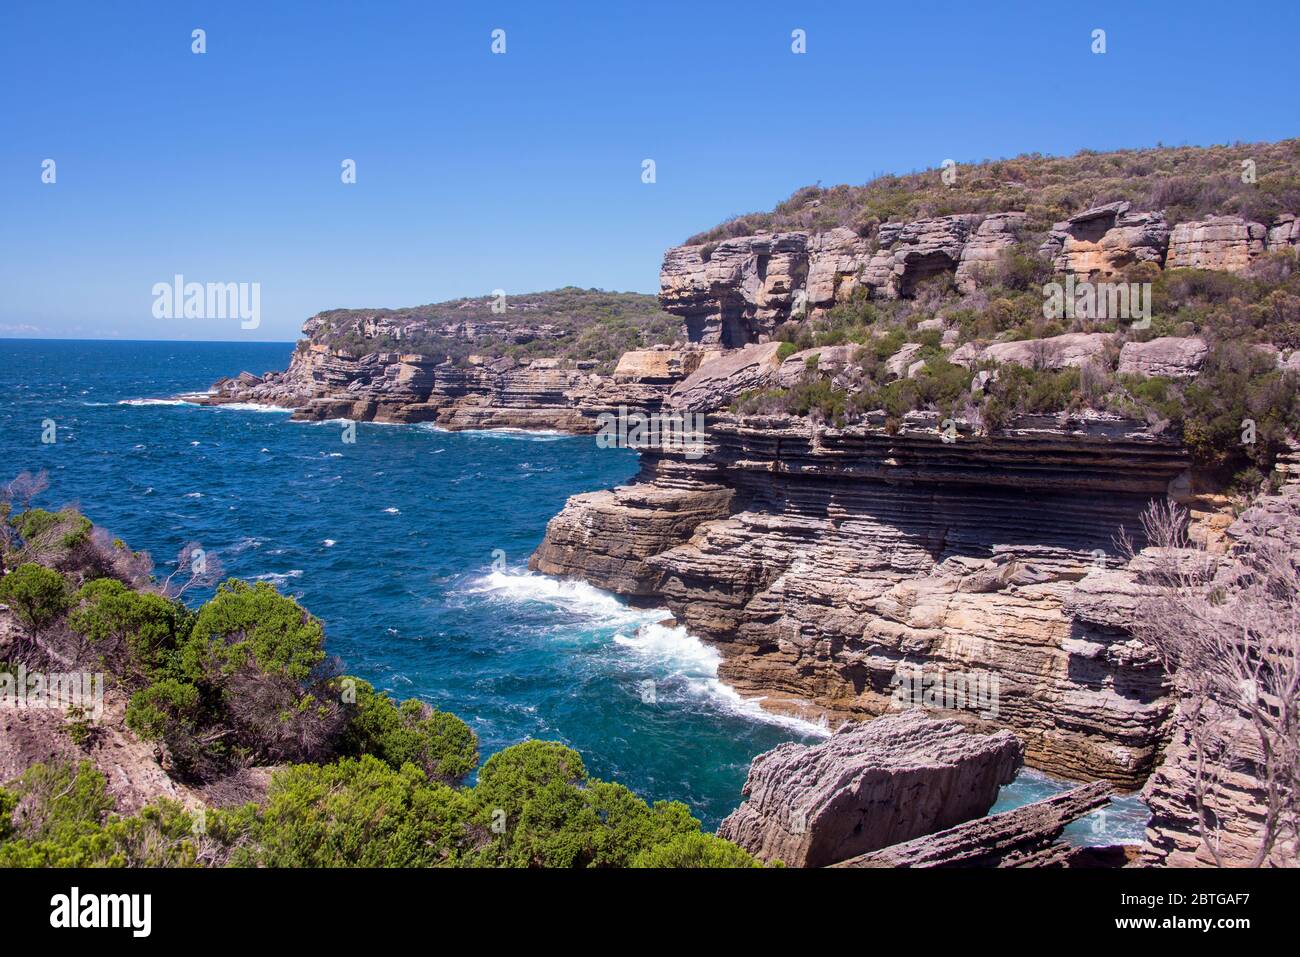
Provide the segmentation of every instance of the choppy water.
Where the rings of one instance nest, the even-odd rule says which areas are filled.
[[[666,613],[634,609],[586,584],[557,581],[526,572],[526,560],[569,495],[615,485],[636,472],[634,452],[598,449],[593,438],[508,432],[446,433],[429,427],[359,424],[354,445],[344,442],[340,423],[292,423],[284,412],[247,407],[202,408],[167,397],[204,388],[221,375],[286,367],[291,344],[62,342],[1,340],[0,453],[6,478],[22,469],[48,468],[52,487],[37,504],[79,503],[89,516],[137,549],[148,549],[162,570],[189,540],[218,555],[228,575],[274,582],[326,622],[328,647],[354,673],[399,697],[418,696],[467,720],[479,735],[484,756],[529,737],[563,741],[581,752],[592,774],[621,781],[648,799],[681,799],[710,827],[736,806],[751,757],[785,740],[815,741],[825,729],[768,714],[717,682],[718,653],[663,621]],[[1141,823],[1113,812],[1094,834],[1090,823],[1075,828],[1092,842],[1141,836]],[[1002,794],[1010,806],[1041,796],[1051,779],[1025,775]],[[46,419],[56,423],[56,442],[41,443]]]

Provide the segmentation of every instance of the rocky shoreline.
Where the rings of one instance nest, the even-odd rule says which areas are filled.
[[[718,677],[773,709],[834,723],[875,718],[918,704],[977,733],[1014,733],[1027,765],[1075,781],[1105,781],[1122,790],[1143,788],[1155,814],[1145,858],[1151,863],[1205,863],[1188,806],[1188,761],[1173,687],[1153,649],[1133,635],[1134,610],[1144,598],[1142,555],[1128,562],[1117,536],[1140,533],[1142,513],[1153,500],[1171,499],[1190,508],[1198,535],[1224,549],[1279,509],[1294,523],[1300,510],[1294,485],[1234,523],[1227,499],[1198,473],[1182,440],[1157,420],[1088,409],[989,422],[931,412],[869,413],[843,426],[812,416],[737,411],[741,399],[822,378],[834,387],[853,373],[860,346],[839,344],[797,349],[775,337],[856,297],[879,302],[906,300],[946,276],[963,295],[978,296],[993,265],[1025,238],[1025,213],[1009,212],[881,224],[870,238],[845,228],[760,234],[672,248],[664,256],[659,302],[682,322],[684,343],[626,351],[609,374],[580,359],[471,355],[465,358],[339,348],[312,338],[300,343],[288,371],[222,380],[200,402],[262,402],[294,409],[294,418],[433,423],[448,429],[512,428],[594,433],[601,414],[628,410],[706,415],[704,433],[688,448],[642,447],[639,473],[627,486],[575,495],[551,521],[529,567],[541,573],[582,579],[637,604],[661,607],[724,655]],[[1226,215],[1172,225],[1162,213],[1118,201],[1082,211],[1054,225],[1036,252],[1057,273],[1088,280],[1122,279],[1134,266],[1246,272],[1270,254],[1289,254],[1300,240],[1293,214],[1264,224]],[[889,380],[911,380],[927,366],[923,350],[941,347],[944,364],[976,372],[969,389],[977,397],[1005,366],[1190,382],[1206,364],[1210,345],[1196,335],[1143,336],[1111,329],[960,342],[956,324],[934,317],[918,324],[934,341],[904,344],[883,364]],[[1252,345],[1282,372],[1300,371],[1300,350]],[[1257,815],[1259,785],[1246,773],[1237,791],[1245,819]],[[1275,468],[1293,480],[1300,457],[1294,441]],[[899,692],[916,686],[932,695],[921,702]]]

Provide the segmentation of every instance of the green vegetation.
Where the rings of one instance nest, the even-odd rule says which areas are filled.
[[[314,317],[316,324],[310,340],[356,355],[379,351],[414,352],[444,356],[459,362],[470,355],[509,356],[524,360],[541,356],[593,361],[603,371],[610,371],[623,352],[662,343],[671,343],[679,334],[681,320],[662,311],[656,296],[569,287],[551,291],[506,296],[506,312],[493,312],[494,297],[463,299],[399,309],[331,310]],[[368,335],[366,323],[373,323]]]
[[[1292,250],[1260,257],[1245,274],[1186,269],[1162,270],[1146,262],[1129,267],[1116,281],[1151,284],[1152,323],[1140,330],[1115,320],[1044,318],[1042,284],[1052,280],[1049,265],[1034,255],[1032,243],[1020,243],[988,267],[979,291],[963,297],[945,275],[922,282],[911,299],[871,301],[862,290],[813,319],[783,324],[776,332],[782,360],[804,349],[851,346],[848,363],[809,365],[795,385],[742,395],[732,408],[742,414],[796,414],[843,426],[883,412],[887,429],[897,430],[908,412],[925,411],[964,419],[989,430],[1001,428],[1019,415],[1077,413],[1090,409],[1116,413],[1180,432],[1201,469],[1244,487],[1259,486],[1287,445],[1287,434],[1300,434],[1297,375],[1277,367],[1276,350],[1300,348],[1300,267]],[[1121,336],[1107,352],[1079,368],[1054,369],[1036,364],[953,363],[949,357],[962,344],[1038,339],[1078,332],[1116,332]],[[1199,375],[1193,380],[1146,379],[1114,372],[1123,340],[1145,341],[1158,336],[1199,336],[1210,350]],[[910,345],[905,368],[888,368],[888,360]],[[974,377],[989,372],[972,391]]]
[[[9,606],[28,631],[33,642],[41,630],[64,612],[68,603],[68,592],[65,580],[58,572],[34,563],[27,562],[20,565],[0,579],[0,601]]]
[[[478,741],[466,722],[417,700],[395,701],[359,679],[339,675],[324,650],[324,625],[266,583],[226,582],[196,611],[158,592],[156,584],[136,585],[97,572],[127,549],[101,536],[73,509],[55,513],[28,509],[10,518],[0,598],[42,641],[0,643],[0,661],[104,669],[111,693],[128,695],[125,726],[156,747],[161,763],[175,779],[196,788],[220,784],[229,774],[251,766],[277,765],[263,800],[229,808],[194,809],[165,799],[130,814],[116,813],[103,776],[91,763],[38,763],[0,789],[0,867],[244,866],[685,867],[755,866],[753,859],[732,844],[701,832],[699,823],[680,802],[647,803],[623,786],[589,777],[578,753],[558,743],[527,741],[495,754],[483,766],[473,787],[463,784],[479,764]],[[9,560],[53,534],[62,539],[69,529],[84,528],[85,539],[51,552],[64,570]],[[65,727],[69,736],[93,755],[93,729],[76,713]]]
[[[1046,157],[1036,154],[957,165],[955,187],[942,183],[939,169],[879,177],[861,186],[803,187],[772,211],[740,215],[686,240],[689,244],[708,243],[759,232],[802,229],[816,231],[845,226],[869,238],[881,223],[961,213],[1026,212],[1031,230],[1041,231],[1077,212],[1102,203],[1128,199],[1139,209],[1163,209],[1172,223],[1217,214],[1239,214],[1256,221],[1270,222],[1278,213],[1300,211],[1300,139],[1271,143],[1241,144],[1207,147],[1163,147],[1102,153],[1086,150],[1069,157]],[[1242,183],[1242,161],[1255,162],[1258,183]]]

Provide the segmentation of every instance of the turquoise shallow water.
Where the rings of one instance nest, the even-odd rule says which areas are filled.
[[[119,343],[0,340],[4,374],[0,405],[0,459],[6,479],[22,469],[48,468],[52,487],[37,504],[79,503],[90,517],[136,548],[149,549],[162,572],[188,540],[218,554],[228,575],[272,581],[326,622],[328,647],[353,672],[397,696],[423,698],[466,719],[479,735],[484,756],[528,737],[561,740],[580,751],[592,774],[621,781],[648,799],[681,799],[711,828],[737,805],[750,758],[785,740],[814,741],[824,730],[766,714],[716,681],[717,654],[680,630],[662,626],[663,612],[636,610],[585,584],[556,581],[526,572],[526,560],[568,495],[618,484],[636,472],[634,452],[597,449],[594,438],[505,432],[447,433],[425,426],[357,425],[355,444],[344,443],[339,423],[295,423],[284,413],[243,408],[210,409],[166,400],[243,369],[259,372],[287,365],[290,344]],[[1075,827],[1090,842],[1140,837],[1141,822],[1112,812],[1099,829]],[[1056,782],[1024,774],[1001,798],[1008,807],[1041,796]],[[57,423],[57,442],[40,443],[45,418]]]

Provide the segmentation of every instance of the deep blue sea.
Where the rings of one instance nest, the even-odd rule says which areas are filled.
[[[468,721],[479,736],[483,757],[528,737],[561,741],[580,751],[591,774],[624,783],[646,799],[681,799],[711,829],[736,806],[751,757],[786,740],[813,741],[826,732],[812,725],[769,715],[716,681],[717,653],[664,621],[665,612],[637,610],[585,584],[558,581],[527,572],[526,561],[569,495],[616,485],[636,472],[635,452],[597,448],[594,438],[496,431],[449,433],[424,425],[357,424],[354,443],[344,443],[341,423],[293,423],[285,412],[239,407],[207,408],[173,400],[178,393],[203,391],[221,375],[286,368],[293,344],[258,344],[0,340],[0,480],[26,470],[48,469],[51,487],[36,504],[78,503],[88,516],[136,549],[148,549],[163,575],[187,541],[218,555],[227,575],[272,582],[326,622],[327,648],[353,673],[398,697],[419,697]],[[1140,838],[1144,812],[1132,798],[1105,816],[1075,826],[1076,835],[1094,841]],[[1002,793],[1001,810],[1066,786],[1028,772]],[[46,419],[56,423],[56,442],[41,443]]]

